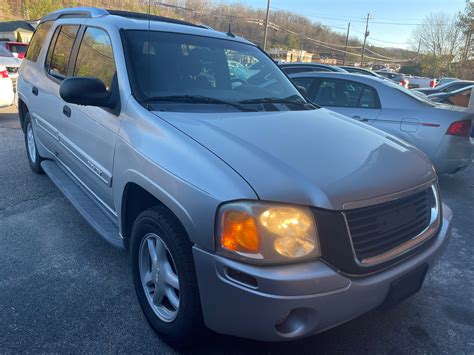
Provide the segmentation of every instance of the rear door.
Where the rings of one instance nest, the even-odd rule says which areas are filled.
[[[53,155],[61,160],[62,152],[60,141],[60,132],[63,128],[64,120],[62,110],[62,101],[59,95],[59,87],[61,82],[66,77],[69,65],[70,54],[79,29],[79,25],[59,25],[55,29],[48,47],[46,58],[43,63],[37,62],[34,66],[26,65],[23,71],[23,78],[29,87],[26,90],[30,98],[28,103],[34,123],[35,134],[40,141],[49,151]],[[31,59],[39,49],[35,48],[33,43],[27,54],[26,61]],[[38,29],[35,37],[40,34]]]
[[[372,124],[379,114],[381,109],[380,102],[376,89],[368,85],[349,80],[326,78],[318,78],[315,85],[312,86],[309,93],[309,98],[317,104],[344,115],[365,123]]]
[[[67,157],[67,163],[76,176],[99,200],[110,211],[114,213],[112,193],[112,175],[115,143],[120,124],[118,112],[108,109],[90,106],[83,106],[62,102],[65,113],[63,115],[62,144],[65,148]],[[75,50],[76,56],[72,59],[71,76],[84,77],[94,77],[101,80],[112,94],[118,95],[118,88],[115,62],[111,40],[107,32],[103,29],[95,27],[86,27],[79,36]]]

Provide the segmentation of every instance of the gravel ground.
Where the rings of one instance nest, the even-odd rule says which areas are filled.
[[[127,254],[112,248],[101,239],[46,177],[33,174],[28,166],[23,139],[15,108],[0,109],[0,353],[33,352],[111,352],[170,353],[174,352],[153,333],[142,314],[134,293]],[[421,292],[394,309],[384,312],[376,310],[338,327],[307,339],[281,344],[263,343],[214,334],[192,352],[261,353],[357,352],[386,353],[474,353],[474,259],[470,253],[474,252],[474,165],[458,175],[441,178],[442,199],[452,208],[454,215],[453,237],[442,260],[428,276]]]

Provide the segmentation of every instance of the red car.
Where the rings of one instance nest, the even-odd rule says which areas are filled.
[[[0,45],[1,46],[5,47],[7,49],[17,57],[22,60],[25,56],[26,51],[28,47],[28,44],[23,43],[19,42],[1,42]]]

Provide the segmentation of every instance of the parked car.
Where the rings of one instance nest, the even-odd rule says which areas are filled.
[[[34,173],[44,171],[103,238],[130,253],[133,279],[138,299],[150,326],[170,344],[189,345],[193,339],[200,339],[205,325],[216,332],[266,341],[286,341],[314,334],[349,320],[383,304],[392,305],[419,291],[425,276],[447,244],[450,235],[452,212],[440,200],[436,173],[429,159],[418,149],[380,131],[308,102],[278,67],[260,48],[242,38],[178,20],[140,14],[89,8],[59,10],[41,19],[19,74],[19,110],[29,164]],[[240,55],[260,64],[246,81],[231,82],[229,60]],[[122,302],[119,289],[107,296]]]
[[[454,173],[465,168],[470,164],[473,147],[469,139],[472,124],[473,114],[451,107],[436,105],[427,99],[388,81],[361,75],[337,73],[301,73],[290,76],[294,83],[305,88],[308,98],[317,104],[347,116],[352,117],[396,136],[419,148],[427,154],[433,162],[439,174]]]
[[[289,63],[285,63],[279,64],[280,68],[286,73],[288,74],[304,72],[348,72],[340,67],[324,64],[318,63],[310,63],[294,62]]]
[[[19,42],[12,42],[6,41],[4,42],[0,42],[0,47],[2,47],[6,49],[13,54],[16,58],[23,59],[27,50],[28,46],[28,44]]]
[[[13,105],[14,100],[14,94],[12,81],[9,76],[6,67],[0,65],[0,107],[4,107]]]
[[[474,88],[474,84],[451,92],[444,92],[428,95],[429,99],[434,102],[452,105],[463,107],[468,107],[471,95],[472,89]]]
[[[436,79],[425,77],[415,76],[409,75],[408,77],[409,83],[410,81],[409,87],[410,89],[425,88],[432,88],[436,87],[438,83]]]
[[[427,95],[430,95],[438,93],[449,93],[469,86],[474,85],[474,81],[460,80],[456,80],[443,84],[441,84],[433,88],[428,89],[428,88],[417,89],[415,90],[423,93]]]
[[[3,47],[0,47],[0,66],[1,66],[5,67],[12,82],[14,87],[14,91],[16,92],[16,86],[18,75],[19,68],[21,63],[21,61],[13,56],[13,54]]]

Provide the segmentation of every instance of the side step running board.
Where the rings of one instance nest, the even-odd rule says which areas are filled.
[[[116,247],[123,249],[124,247],[122,240],[119,234],[118,226],[114,222],[113,217],[99,207],[85,191],[55,162],[51,160],[42,160],[41,167],[56,186],[73,205],[93,228],[109,243]]]

